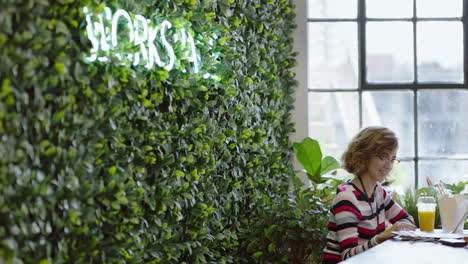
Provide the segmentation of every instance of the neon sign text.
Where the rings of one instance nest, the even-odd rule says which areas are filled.
[[[218,77],[209,73],[202,69],[200,55],[197,51],[197,45],[207,45],[208,48],[212,48],[217,37],[216,35],[203,39],[209,39],[208,43],[204,44],[200,41],[195,39],[191,33],[180,25],[173,25],[169,20],[164,20],[157,24],[141,15],[136,15],[132,17],[127,11],[120,9],[113,14],[110,8],[105,7],[103,13],[97,15],[90,13],[88,8],[84,7],[83,11],[86,16],[86,32],[92,46],[89,56],[85,57],[85,61],[92,62],[96,61],[107,62],[113,57],[123,64],[134,66],[144,66],[147,70],[155,67],[159,67],[168,71],[178,69],[185,73],[187,69],[182,68],[181,62],[186,60],[190,63],[192,72],[203,74],[203,77],[217,80]],[[179,52],[174,51],[175,46],[179,47]],[[210,57],[216,56],[211,53]]]

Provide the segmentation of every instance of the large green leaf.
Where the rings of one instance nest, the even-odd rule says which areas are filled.
[[[335,158],[330,156],[327,156],[322,160],[321,165],[321,169],[320,174],[323,175],[327,173],[340,168],[340,164],[339,163]]]
[[[320,165],[321,167],[322,153],[319,144],[316,140],[306,137],[299,143],[293,143],[293,146],[296,150],[296,155],[297,159],[305,169],[309,175],[316,175],[317,171],[319,171]]]

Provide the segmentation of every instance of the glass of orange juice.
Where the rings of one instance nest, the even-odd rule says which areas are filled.
[[[418,198],[417,205],[418,209],[419,227],[421,231],[433,231],[434,229],[435,220],[436,202],[434,197],[428,196],[422,196]]]

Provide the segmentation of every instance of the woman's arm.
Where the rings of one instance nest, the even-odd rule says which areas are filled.
[[[396,203],[386,191],[387,190],[383,189],[385,212],[386,219],[393,225],[387,229],[376,237],[376,242],[381,243],[386,240],[393,238],[396,235],[391,232],[395,231],[406,230],[415,230],[416,228],[413,217],[406,212],[400,205]]]
[[[336,232],[339,245],[341,249],[341,257],[343,260],[355,255],[372,247],[377,244],[376,237],[374,237],[370,240],[362,244],[358,244],[358,224],[362,217],[361,211],[359,209],[353,194],[349,195],[346,193],[339,193],[336,198],[334,205],[331,210],[336,223]]]
[[[374,238],[376,238],[376,243],[379,244],[383,242],[396,236],[397,235],[393,234],[393,231],[408,230],[415,230],[416,228],[413,224],[403,223],[396,223],[394,224],[383,232]]]
[[[395,202],[385,189],[383,189],[384,202],[385,210],[385,214],[386,218],[390,223],[394,224],[398,222],[399,223],[404,223],[415,226],[414,220],[412,216],[407,213],[400,205]]]

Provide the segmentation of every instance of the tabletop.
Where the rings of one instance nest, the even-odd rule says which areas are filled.
[[[348,264],[365,264],[369,263],[390,264],[407,264],[405,263],[414,264],[441,264],[468,264],[468,249],[465,247],[454,247],[442,245],[438,243],[430,242],[398,241],[392,240],[387,240],[381,244],[339,263]]]

